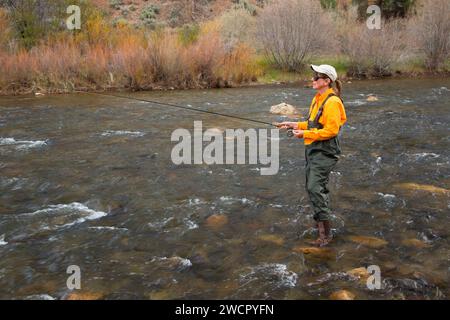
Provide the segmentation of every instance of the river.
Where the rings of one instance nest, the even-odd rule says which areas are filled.
[[[341,143],[343,154],[330,179],[335,239],[328,249],[312,250],[306,242],[314,237],[311,211],[304,185],[304,148],[300,140],[280,134],[280,167],[277,175],[263,176],[255,165],[175,165],[171,160],[171,134],[177,127],[192,130],[194,120],[203,120],[203,128],[251,128],[251,123],[129,100],[86,94],[8,97],[0,98],[0,299],[66,299],[75,293],[91,299],[328,299],[333,292],[346,289],[360,299],[448,299],[450,295],[450,219],[450,79],[382,80],[354,82],[345,86],[344,99],[349,120],[343,129]],[[270,122],[281,119],[269,113],[270,106],[283,102],[295,105],[304,115],[314,94],[313,89],[291,86],[268,86],[247,88],[131,93],[133,97],[178,104]],[[365,279],[354,275],[369,266],[378,266],[381,272],[381,289],[368,290]],[[81,271],[81,291],[71,291],[67,286],[67,267],[77,265]],[[377,95],[378,101],[366,101],[369,94]]]

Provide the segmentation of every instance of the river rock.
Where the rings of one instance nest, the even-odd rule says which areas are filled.
[[[377,96],[373,95],[369,95],[367,98],[367,101],[372,102],[378,101],[379,100]]]
[[[327,258],[331,258],[335,255],[334,254],[332,250],[328,248],[314,247],[305,247],[300,246],[293,248],[293,251],[298,253],[302,253],[306,255],[310,255],[320,257]]]
[[[258,239],[262,241],[273,243],[280,246],[283,245],[284,241],[281,237],[275,235],[269,234],[264,234],[259,236],[258,235]]]
[[[401,184],[396,184],[395,186],[402,189],[416,191],[422,191],[434,193],[443,195],[447,195],[450,194],[450,190],[444,188],[438,187],[432,185],[428,185],[412,183],[399,183]]]
[[[359,267],[361,268],[357,268],[347,271],[347,273],[353,276],[360,278],[368,278],[370,275],[366,268],[364,267]]]
[[[216,214],[209,216],[206,220],[206,225],[210,228],[215,229],[220,228],[227,224],[228,222],[228,218],[226,215],[222,214]]]
[[[373,248],[380,248],[388,244],[388,242],[382,239],[374,237],[360,236],[350,236],[349,239],[354,242]]]
[[[412,238],[410,239],[405,239],[401,242],[404,246],[413,247],[420,249],[430,247],[430,245],[418,239]]]
[[[280,103],[282,104],[275,105],[271,107],[270,112],[270,113],[274,114],[287,115],[291,115],[298,114],[298,110],[293,106],[286,103]]]
[[[167,258],[168,257],[157,257],[152,260],[152,262],[158,262],[160,266],[166,269],[176,271],[183,271],[191,267],[192,266],[192,262],[188,259],[183,258],[176,256],[175,256]]]
[[[65,298],[65,300],[98,300],[103,298],[104,294],[103,294],[99,292],[75,292],[68,294]]]
[[[359,267],[361,268],[357,268],[347,271],[346,273],[350,275],[359,279],[361,283],[366,283],[368,278],[370,275],[366,268],[364,267]]]
[[[356,295],[349,291],[345,290],[340,290],[335,292],[334,292],[328,297],[332,300],[354,300],[356,296]]]
[[[173,293],[168,289],[163,289],[161,290],[153,291],[148,294],[147,297],[151,300],[167,300],[172,299],[174,298]]]

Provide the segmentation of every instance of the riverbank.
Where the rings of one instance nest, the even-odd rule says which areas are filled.
[[[237,88],[256,87],[267,88],[288,85],[304,87],[311,87],[310,75],[306,71],[302,73],[286,72],[275,70],[267,70],[269,71],[255,81],[242,83],[222,82],[215,86],[178,87],[169,85],[157,84],[138,88],[120,87],[82,86],[75,88],[60,89],[32,88],[23,88],[16,91],[0,91],[0,96],[18,96],[29,95],[42,96],[50,94],[67,94],[79,92],[122,92],[127,91],[131,92],[146,91],[161,91],[184,90],[212,89],[229,88]],[[450,78],[450,71],[431,72],[425,71],[402,71],[398,70],[390,76],[382,77],[377,77],[357,78],[348,76],[344,74],[340,75],[340,79],[346,84],[370,80],[403,80],[416,79],[418,80]]]

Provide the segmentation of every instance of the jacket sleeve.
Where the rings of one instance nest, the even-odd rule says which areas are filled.
[[[335,101],[329,101],[324,108],[322,117],[323,121],[323,129],[313,129],[304,131],[304,138],[312,139],[314,141],[328,140],[338,135],[340,127],[341,121],[341,114],[340,109],[339,102]]]
[[[301,130],[306,130],[307,128],[307,123],[309,122],[305,121],[302,121],[304,122],[298,122],[298,129]]]

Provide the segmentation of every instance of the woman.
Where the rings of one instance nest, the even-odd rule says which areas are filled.
[[[338,156],[341,152],[339,145],[338,136],[341,127],[347,120],[343,103],[340,97],[342,88],[341,82],[337,78],[337,74],[335,68],[329,65],[310,65],[314,72],[313,87],[317,92],[313,99],[308,114],[307,121],[299,122],[285,122],[277,124],[278,128],[293,129],[294,136],[304,139],[306,164],[306,187],[314,212],[314,219],[318,229],[319,237],[313,244],[320,246],[326,246],[332,239],[330,220],[331,209],[330,206],[329,191],[327,187],[330,173],[335,166],[338,160]]]

